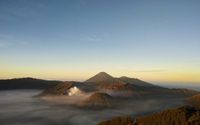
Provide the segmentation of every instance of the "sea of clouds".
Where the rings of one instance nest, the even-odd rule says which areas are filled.
[[[42,91],[36,90],[14,90],[12,91],[0,91],[0,121],[1,125],[87,125],[94,125],[103,120],[109,119],[116,116],[132,115],[132,116],[145,113],[152,112],[160,110],[171,107],[175,107],[181,105],[182,101],[181,100],[166,98],[168,99],[127,99],[126,101],[118,102],[114,102],[121,106],[110,109],[98,110],[94,110],[79,108],[61,102],[68,102],[73,101],[73,97],[67,98],[63,98],[57,99],[54,103],[53,98],[49,101],[34,97],[34,96],[39,94]]]

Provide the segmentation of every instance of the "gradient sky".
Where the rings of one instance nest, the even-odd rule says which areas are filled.
[[[58,0],[0,0],[0,78],[27,77],[33,77],[47,79],[72,80],[83,80],[101,71],[104,71],[114,76],[122,76],[136,77],[147,81],[161,83],[200,83],[200,0]]]

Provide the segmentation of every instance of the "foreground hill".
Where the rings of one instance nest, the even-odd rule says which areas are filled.
[[[161,112],[152,114],[152,115],[145,116],[134,118],[136,119],[129,117],[120,117],[114,118],[110,120],[102,122],[101,122],[97,125],[199,125],[200,123],[200,110],[197,109],[193,107],[185,106],[183,107],[172,109],[166,110]]]
[[[95,92],[97,93],[94,93],[80,103],[81,108],[82,107],[95,108],[107,108],[112,107],[112,97],[109,95],[105,93]]]
[[[198,95],[195,95],[191,97],[188,98],[187,101],[190,105],[195,107],[199,109],[200,109],[200,94],[196,94]]]
[[[51,81],[38,79],[30,78],[19,78],[17,79],[12,79],[0,80],[0,90],[6,90],[21,89],[46,89],[46,88],[55,86],[58,83],[60,83],[60,81]]]

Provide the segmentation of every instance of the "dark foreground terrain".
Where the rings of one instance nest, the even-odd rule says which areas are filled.
[[[188,105],[177,108],[169,109],[160,112],[154,113],[150,115],[146,115],[142,116],[134,117],[129,116],[119,117],[112,118],[111,120],[103,121],[97,124],[100,125],[200,125],[200,94],[193,96],[186,99]]]
[[[196,109],[195,107],[186,106],[182,107],[173,109],[169,109],[161,112],[155,113],[154,113],[151,115],[144,116],[133,118],[129,116],[130,117],[117,117],[107,121],[101,122],[97,125],[199,125],[200,123],[200,110]]]

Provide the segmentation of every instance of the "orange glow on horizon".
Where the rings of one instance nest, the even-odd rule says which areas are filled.
[[[199,76],[200,72],[198,71],[175,71],[147,72],[141,72],[123,71],[112,71],[106,72],[114,77],[126,76],[129,77],[136,78],[140,79],[144,81],[157,81],[162,83],[163,82],[167,82],[171,83],[175,82],[194,83],[200,83],[200,78]],[[0,74],[1,78],[0,76],[1,79],[12,78],[31,77],[36,78],[54,80],[61,80],[65,81],[69,80],[76,81],[83,81],[91,77],[101,71],[102,70],[98,71],[70,71],[69,69],[67,73],[67,71],[63,71],[55,70],[57,71],[45,70],[41,71],[35,70],[30,71],[24,70],[16,70],[15,72],[12,70],[1,70]]]

